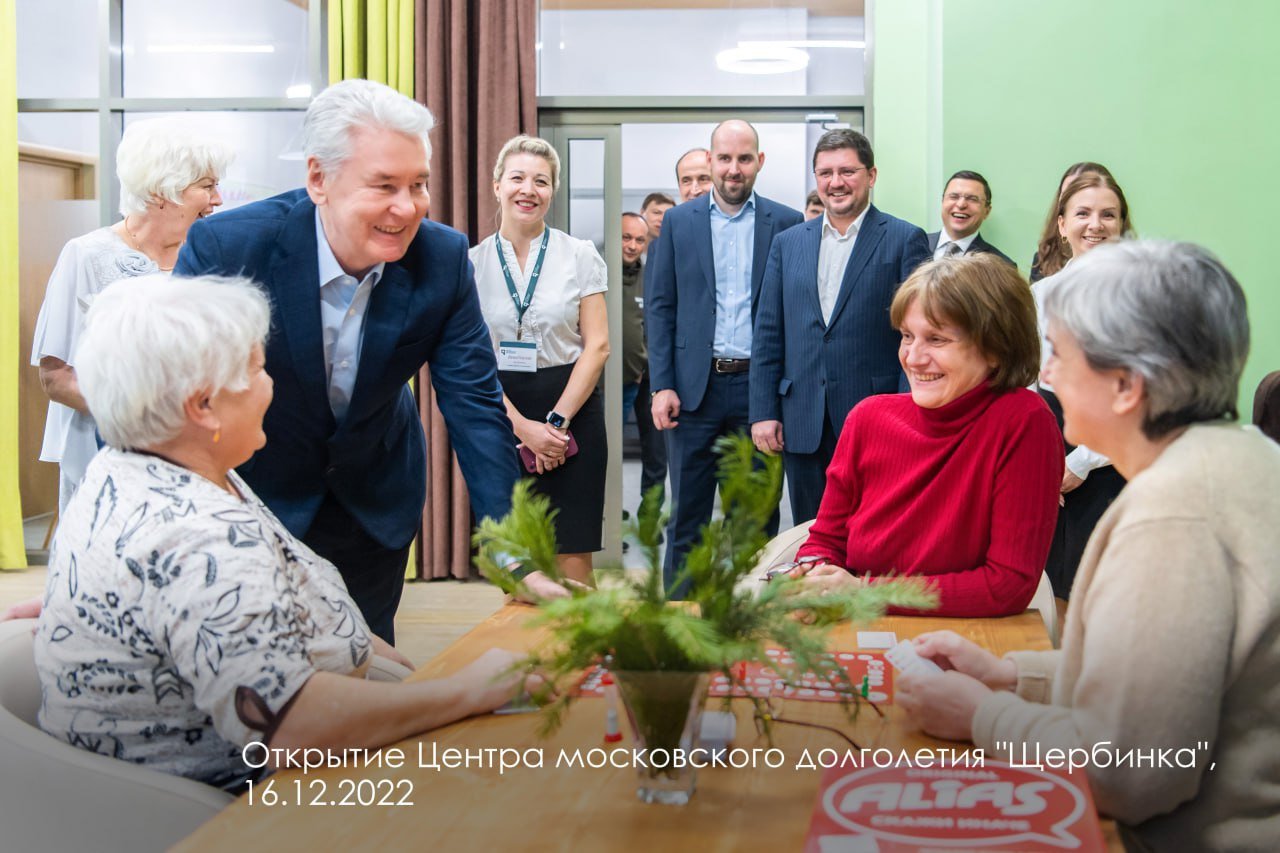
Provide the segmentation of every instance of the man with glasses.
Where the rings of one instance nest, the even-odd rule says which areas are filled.
[[[991,191],[987,181],[980,173],[962,169],[951,176],[944,190],[941,209],[943,229],[928,235],[929,247],[935,259],[951,255],[986,253],[994,254],[1009,263],[1015,264],[1009,257],[981,237],[979,229],[991,211]]]
[[[817,190],[824,207],[823,215],[779,235],[773,243],[765,270],[754,324],[750,396],[750,417],[753,442],[765,453],[782,453],[795,523],[815,519],[825,485],[825,473],[847,414],[865,396],[906,390],[897,356],[899,333],[888,324],[888,309],[898,286],[930,254],[924,230],[878,210],[868,202],[877,177],[871,145],[864,135],[848,128],[825,132],[816,145],[813,162]]]

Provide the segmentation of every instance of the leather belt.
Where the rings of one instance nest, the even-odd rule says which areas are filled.
[[[715,358],[713,361],[713,371],[718,374],[738,374],[748,372],[751,359],[721,358]]]

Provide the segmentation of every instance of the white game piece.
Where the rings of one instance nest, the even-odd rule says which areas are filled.
[[[937,664],[930,660],[918,656],[910,640],[903,640],[886,652],[885,657],[892,665],[904,675],[914,675],[939,674],[943,671]]]
[[[880,631],[857,631],[857,642],[860,649],[890,649],[898,642],[894,632]]]

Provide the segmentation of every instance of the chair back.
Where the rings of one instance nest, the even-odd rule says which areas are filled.
[[[7,850],[164,850],[183,838],[235,799],[230,794],[189,779],[180,778],[76,747],[47,734],[36,725],[42,692],[33,657],[33,620],[16,620],[0,623],[0,769],[0,847]]]

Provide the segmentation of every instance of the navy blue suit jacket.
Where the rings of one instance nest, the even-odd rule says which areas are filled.
[[[925,232],[916,226],[886,214],[871,205],[856,238],[829,323],[823,322],[818,289],[818,262],[823,217],[818,217],[781,234],[772,242],[753,330],[753,355],[750,376],[750,421],[781,420],[786,451],[797,453],[815,453],[822,437],[824,406],[838,434],[850,409],[868,395],[899,392],[902,375],[897,355],[900,334],[889,322],[889,306],[898,287],[929,254]]]
[[[652,391],[674,389],[680,398],[682,411],[697,409],[703,398],[712,365],[716,314],[716,289],[710,220],[710,193],[667,210],[656,247],[648,260],[649,271],[646,276],[645,317]],[[754,318],[770,244],[776,234],[804,220],[800,212],[756,194],[755,229],[752,269],[752,313]]]
[[[996,255],[1016,267],[1016,263],[992,244],[986,241],[978,233],[964,254],[969,255],[981,253],[987,253]],[[928,233],[928,246],[931,258],[933,252],[936,251],[942,231]]]
[[[295,190],[194,223],[174,271],[179,275],[245,275],[264,286],[272,302],[271,330],[266,348],[266,369],[275,382],[274,397],[263,422],[268,442],[238,471],[295,536],[305,535],[327,491],[331,492],[373,538],[390,549],[406,546],[418,528],[425,499],[425,442],[415,401],[406,383],[426,364],[477,514],[498,517],[509,511],[511,490],[519,471],[515,442],[503,405],[490,338],[481,313],[465,236],[447,227],[424,220],[403,259],[387,264],[367,306],[358,374],[346,418],[337,424],[329,404],[321,329],[315,207],[304,190]]]

